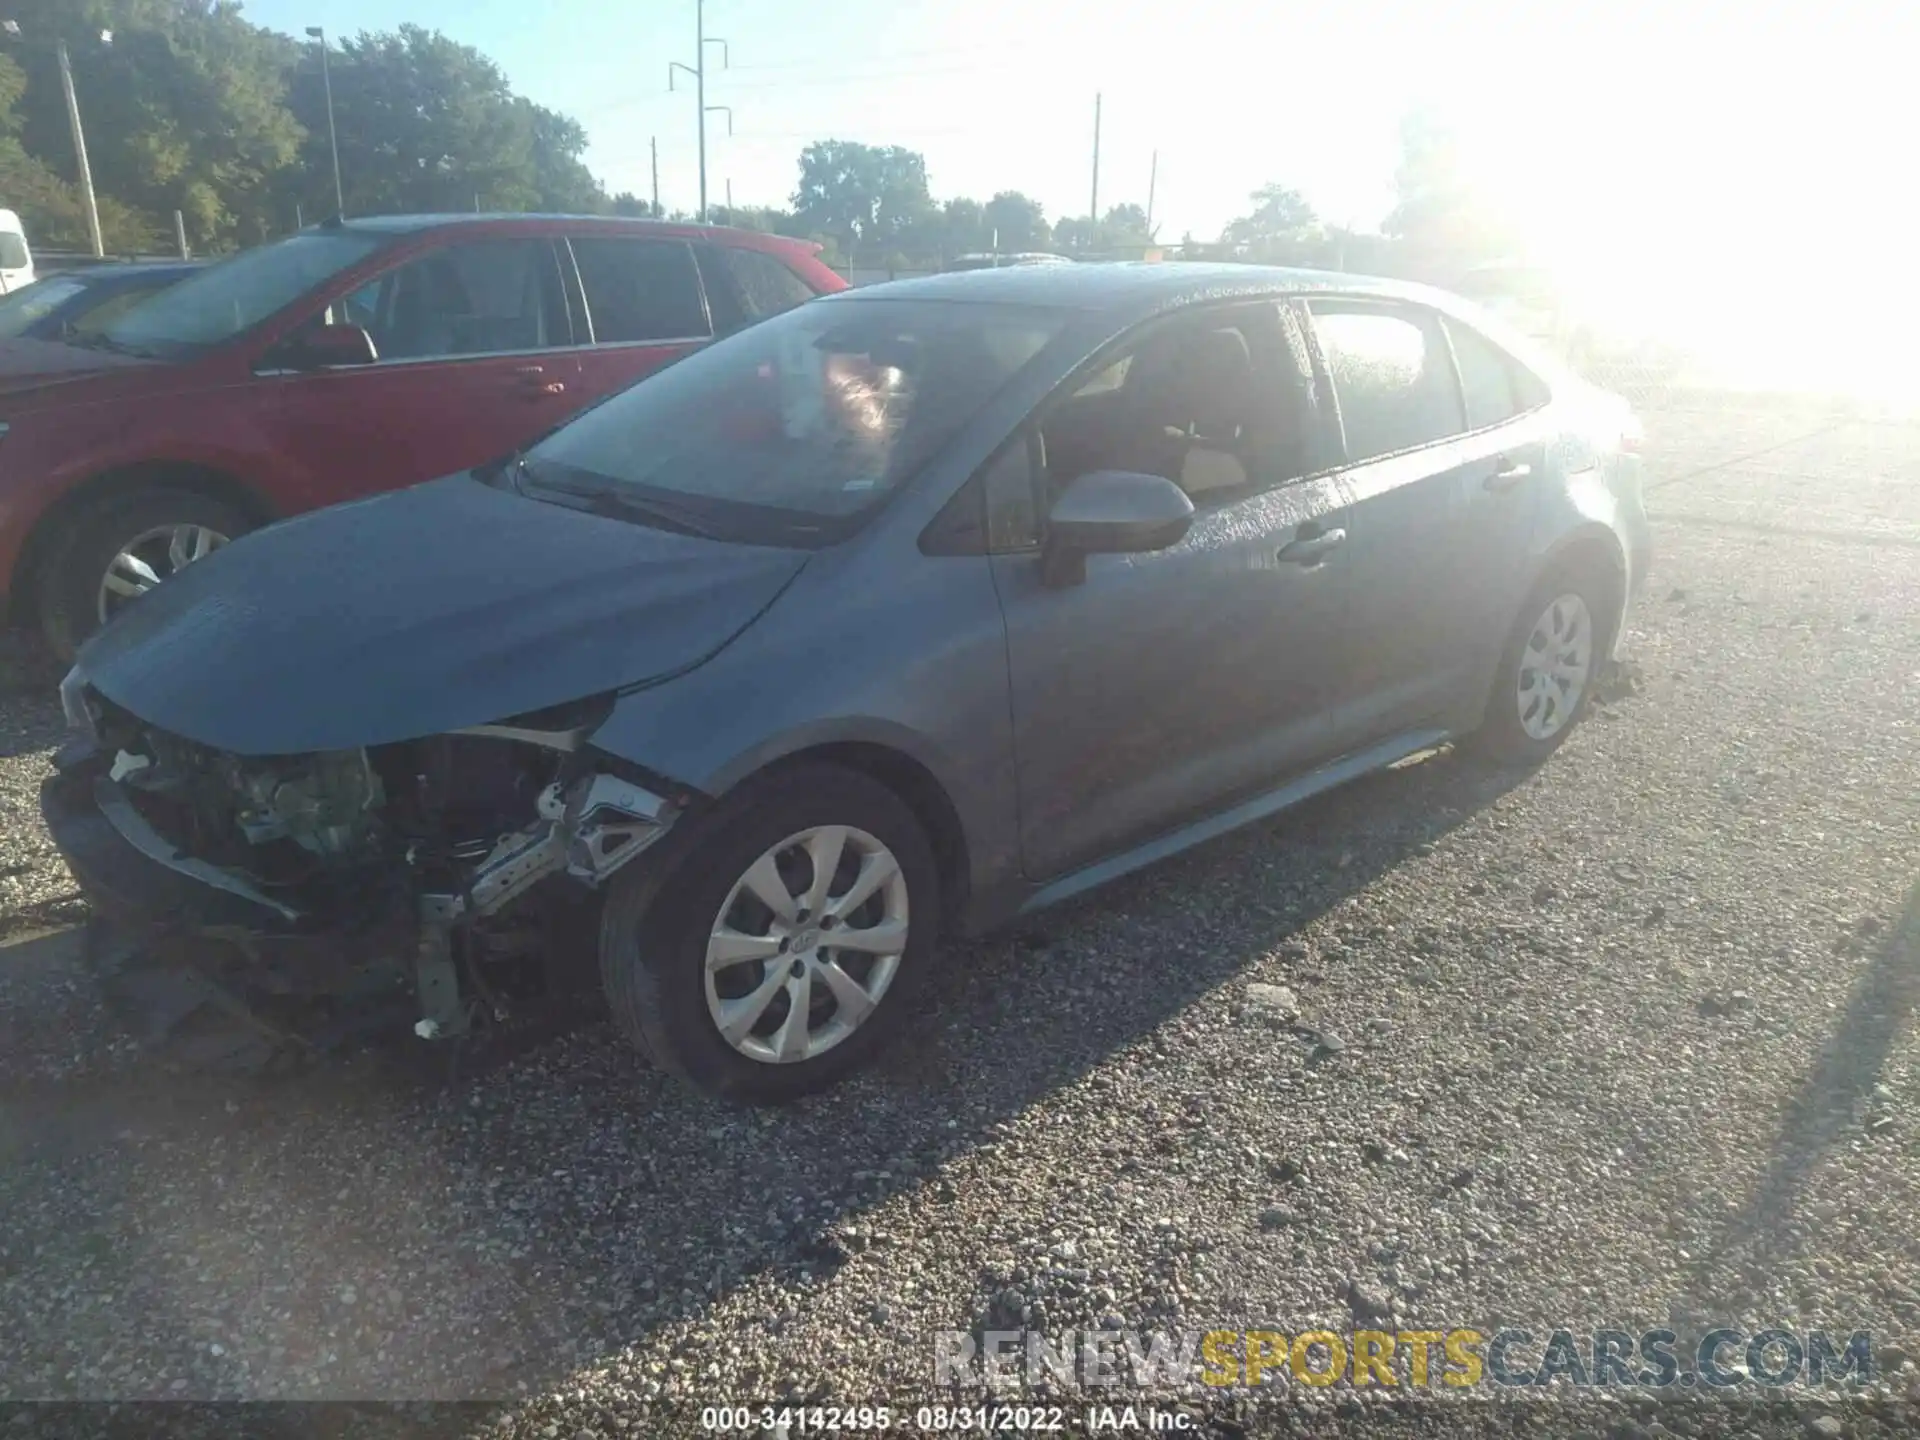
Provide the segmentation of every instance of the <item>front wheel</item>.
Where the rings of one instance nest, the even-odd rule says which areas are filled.
[[[255,527],[250,519],[233,506],[191,490],[147,489],[113,496],[79,513],[41,567],[37,595],[41,630],[48,647],[62,660],[70,661],[84,641],[128,605],[191,564]]]
[[[1608,586],[1594,571],[1574,567],[1549,575],[1531,593],[1508,640],[1480,730],[1473,736],[1474,748],[1498,763],[1529,766],[1543,762],[1566,738],[1588,709],[1610,642]]]
[[[822,763],[779,772],[730,797],[668,874],[651,873],[643,860],[618,878],[602,915],[601,967],[610,1007],[620,1029],[656,1064],[712,1093],[757,1102],[786,1101],[825,1087],[868,1060],[904,1018],[928,967],[940,916],[939,877],[928,838],[910,809],[891,791],[864,773]]]

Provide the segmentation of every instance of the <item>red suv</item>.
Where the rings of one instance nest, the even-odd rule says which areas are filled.
[[[730,230],[608,218],[431,216],[333,221],[224,261],[135,308],[92,335],[66,343],[17,340],[0,344],[0,590],[10,622],[35,624],[63,658],[124,604],[229,539],[278,518],[473,467],[522,447],[581,408],[722,333],[845,285],[803,242]]]

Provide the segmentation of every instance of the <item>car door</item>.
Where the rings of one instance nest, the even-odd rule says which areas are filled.
[[[592,400],[626,387],[712,338],[713,325],[691,243],[678,239],[576,234],[567,241],[575,271],[574,290],[585,315],[592,344],[580,356],[580,379],[585,399]]]
[[[1467,677],[1484,617],[1471,534],[1485,502],[1486,464],[1465,441],[1467,423],[1457,374],[1439,316],[1421,306],[1355,298],[1316,298],[1306,303],[1321,378],[1330,388],[1348,464],[1342,480],[1352,502],[1350,627],[1334,681],[1331,718],[1345,750],[1440,723]]]
[[[1554,444],[1548,387],[1518,360],[1472,326],[1452,315],[1441,317],[1463,393],[1467,433],[1460,442],[1461,519],[1453,546],[1459,609],[1466,619],[1462,634],[1470,658],[1464,683],[1474,686],[1504,642],[1531,581],[1532,534],[1549,487],[1557,481],[1563,458]],[[1461,698],[1477,706],[1482,695],[1466,695]]]
[[[1183,541],[1147,555],[1090,555],[1081,581],[1050,588],[1036,546],[1002,545],[993,565],[1006,620],[1024,863],[1030,878],[1041,881],[1115,854],[1261,789],[1328,753],[1322,682],[1336,648],[1349,570],[1341,545],[1347,502],[1335,475],[1317,467],[1303,348],[1282,305],[1270,304],[1184,316],[1149,333],[1042,416],[1031,447],[999,462],[1038,471],[1040,515],[1074,475],[1092,469],[1157,470],[1187,487],[1197,512]],[[1229,333],[1247,341],[1252,367],[1238,424],[1218,404],[1241,384],[1205,356],[1233,354]],[[1179,424],[1188,403],[1216,410],[1207,423]]]
[[[546,238],[480,237],[415,251],[384,272],[333,299],[311,323],[355,323],[369,331],[377,356],[374,363],[281,374],[274,416],[278,443],[303,475],[311,503],[328,503],[395,488],[479,465],[522,447],[566,417],[581,403],[574,332],[555,246]]]

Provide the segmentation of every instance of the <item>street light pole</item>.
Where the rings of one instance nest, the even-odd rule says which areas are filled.
[[[313,26],[306,29],[307,35],[318,42],[321,57],[323,80],[331,153],[334,185],[336,196],[336,213],[344,218],[344,199],[339,159],[333,100],[330,83],[330,70],[327,46],[323,27]]]
[[[704,84],[705,68],[704,0],[696,0],[696,93],[698,117],[698,221],[703,224],[708,220],[707,185],[706,109]]]
[[[82,124],[68,53],[64,41],[56,42],[56,58],[77,159],[78,175],[84,201],[92,251],[96,258],[104,258],[104,244]]]

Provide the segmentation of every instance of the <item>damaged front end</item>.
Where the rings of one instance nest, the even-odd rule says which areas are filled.
[[[58,754],[41,798],[48,826],[96,912],[133,949],[183,967],[217,1004],[274,1034],[312,1044],[311,1016],[324,1015],[321,1034],[341,1037],[410,1017],[416,1033],[429,1040],[465,1034],[478,1019],[502,1019],[522,1001],[569,988],[565,960],[592,892],[663,837],[694,798],[588,745],[609,705],[590,702],[426,738],[359,749],[290,756],[245,756],[219,751],[149,726],[88,688],[76,670],[61,693],[79,736]]]

